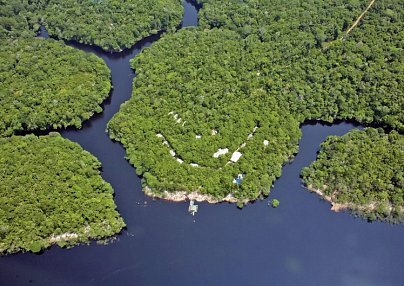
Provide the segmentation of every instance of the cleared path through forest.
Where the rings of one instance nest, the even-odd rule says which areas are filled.
[[[344,38],[344,37],[348,36],[351,31],[357,26],[360,21],[372,6],[376,0],[372,0],[368,5],[364,11],[362,13],[355,21],[346,32],[344,36],[340,39],[343,40]]]

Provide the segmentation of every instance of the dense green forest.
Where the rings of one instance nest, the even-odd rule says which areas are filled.
[[[154,34],[161,30],[167,30],[175,28],[181,22],[183,10],[181,0],[83,0],[79,1],[75,0],[41,0],[44,4],[43,12],[40,12],[43,18],[43,21],[48,30],[49,34],[61,39],[74,40],[87,44],[96,45],[105,50],[120,50],[130,47],[141,39],[151,34]]]
[[[315,51],[305,61],[305,68],[301,71],[306,73],[305,81],[310,83],[308,91],[304,93],[306,112],[310,110],[311,115],[307,114],[308,117],[325,119],[329,118],[348,119],[354,119],[359,122],[368,123],[375,122],[384,126],[389,126],[404,132],[404,49],[404,31],[403,27],[404,17],[404,1],[388,0],[383,1],[377,0],[360,24],[344,39],[328,43],[324,49]]]
[[[0,38],[3,42],[3,40],[9,38],[13,38],[25,36],[32,37],[39,28],[40,18],[37,13],[39,5],[39,1],[17,0],[0,0]]]
[[[181,0],[126,0],[122,1],[112,0],[38,0],[34,1],[26,0],[0,0],[0,38],[9,37],[28,36],[39,29],[40,25],[45,25],[50,35],[60,39],[73,40],[83,43],[98,46],[105,50],[120,50],[130,47],[143,38],[149,35],[154,34],[161,30],[172,30],[181,23],[183,9]]]
[[[111,88],[109,70],[102,60],[94,55],[73,49],[58,41],[29,38],[20,38],[12,40],[6,40],[0,44],[0,79],[1,83],[0,90],[0,136],[7,136],[19,131],[54,128],[70,126],[81,127],[82,121],[88,119],[93,113],[102,111],[101,104],[104,99],[108,97]]]
[[[280,175],[281,167],[297,149],[296,144],[300,136],[299,125],[312,118],[331,122],[336,119],[352,119],[364,123],[375,123],[402,131],[404,126],[403,54],[403,39],[404,3],[397,0],[377,0],[355,28],[349,28],[368,6],[368,1],[345,0],[309,1],[263,0],[227,1],[205,0],[200,11],[200,28],[193,28],[166,35],[131,62],[137,73],[132,98],[111,121],[108,128],[111,138],[122,142],[126,148],[129,160],[136,166],[138,174],[143,175],[143,184],[161,195],[161,191],[195,191],[221,198],[229,194],[242,201],[256,198],[261,194],[267,194],[274,179]],[[236,149],[243,155],[236,163],[228,162]],[[228,152],[216,158],[212,155],[219,150]],[[239,175],[244,176],[242,180],[230,182]]]
[[[94,55],[73,49],[60,42],[50,39],[34,38],[35,32],[39,28],[40,18],[39,10],[42,2],[36,1],[15,0],[13,1],[1,1],[0,10],[0,100],[0,136],[8,136],[16,132],[71,126],[81,127],[81,122],[91,117],[94,113],[102,111],[101,104],[104,99],[108,97],[111,88],[109,70],[105,63],[99,58]]]
[[[305,53],[307,48],[319,46],[324,42],[337,39],[361,12],[366,6],[367,2],[359,0],[311,0],[307,1],[295,0],[196,0],[204,6],[200,11],[200,25],[204,28],[211,28],[218,27],[230,29],[236,31],[244,37],[254,34],[259,36],[263,42],[277,43],[280,47],[283,46],[285,51],[290,49],[295,53]]]
[[[367,128],[363,131],[354,130],[340,137],[331,135],[322,145],[316,161],[311,165],[302,170],[303,181],[312,189],[319,189],[324,196],[330,197],[331,202],[339,204],[372,220],[378,219],[392,221],[404,220],[404,136],[394,131],[386,135],[382,129]]]
[[[348,28],[367,6],[369,1],[345,0],[314,0],[310,1],[288,0],[255,0],[233,1],[202,0],[203,7],[200,12],[201,24],[204,28],[220,27],[235,30],[243,36],[257,35],[263,43],[256,61],[257,70],[266,77],[265,90],[279,97],[284,97],[301,121],[308,119],[319,119],[331,122],[335,119],[353,119],[365,123],[375,122],[404,130],[404,90],[402,84],[404,80],[404,31],[403,27],[404,17],[404,2],[399,0],[377,0],[365,15],[359,25],[346,35]]]
[[[97,239],[109,237],[119,232],[125,225],[115,208],[112,187],[100,177],[100,162],[77,144],[63,138],[57,133],[51,133],[47,136],[16,136],[0,139],[0,253],[13,253],[19,251],[31,251],[36,252],[56,243],[62,246],[75,244],[79,242],[86,242],[90,239]]]

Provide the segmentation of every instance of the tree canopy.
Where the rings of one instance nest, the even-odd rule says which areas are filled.
[[[339,204],[372,220],[377,219],[393,221],[404,220],[404,136],[394,131],[387,134],[381,129],[368,128],[363,131],[354,130],[340,137],[331,135],[322,145],[316,161],[302,170],[303,181],[311,189],[319,189],[324,196],[330,197],[331,202]]]
[[[176,27],[181,22],[183,10],[181,0],[87,0],[49,0],[43,1],[43,9],[39,12],[43,17],[44,23],[48,30],[49,34],[61,39],[75,40],[81,43],[96,45],[105,50],[121,50],[125,48],[129,48],[141,39],[149,35],[154,34],[161,30],[168,30]]]
[[[113,51],[121,50],[130,47],[143,38],[162,30],[172,30],[181,23],[183,9],[181,0],[76,0],[38,0],[34,1],[24,0],[0,0],[0,37],[15,37],[31,35],[39,29],[40,25],[45,25],[50,35],[59,39],[74,40],[81,43],[99,46],[104,50]]]
[[[111,88],[109,70],[103,60],[92,54],[79,51],[54,40],[35,39],[22,37],[15,39],[8,39],[0,43],[0,79],[2,83],[0,87],[0,136],[7,136],[19,131],[25,131],[72,126],[81,127],[81,123],[92,116],[94,112],[102,112],[101,104],[104,99],[108,97]]]
[[[34,32],[38,30],[40,26],[39,24],[40,20],[37,13],[39,5],[39,1],[17,0],[0,0],[0,40],[8,38],[12,38],[24,36],[33,36]]]
[[[347,35],[348,29],[369,3],[365,1],[351,0],[314,0],[310,1],[288,0],[245,0],[241,1],[231,0],[201,0],[203,7],[200,12],[201,24],[204,28],[220,27],[237,31],[243,38],[256,34],[263,43],[259,58],[256,63],[262,74],[268,78],[267,91],[286,98],[301,119],[319,119],[331,122],[335,119],[353,119],[365,123],[377,122],[386,126],[391,126],[402,131],[404,127],[404,92],[402,83],[404,79],[404,55],[403,48],[404,31],[401,26],[404,21],[404,2],[399,0],[377,0],[354,29]]]
[[[36,252],[56,243],[62,246],[75,244],[79,242],[86,242],[90,239],[97,239],[109,237],[119,232],[125,225],[115,208],[112,187],[100,177],[100,162],[88,152],[83,150],[79,145],[61,137],[58,133],[51,133],[46,136],[15,136],[0,139],[0,253],[13,253],[19,251],[31,251]]]
[[[260,36],[261,40],[265,42],[277,42],[286,49],[290,49],[295,50],[303,48],[302,52],[308,48],[319,46],[326,41],[335,40],[360,13],[366,6],[366,1],[354,0],[311,0],[307,1],[293,0],[196,0],[203,5],[200,14],[200,25],[204,28],[226,28],[236,31],[244,37],[253,34]]]

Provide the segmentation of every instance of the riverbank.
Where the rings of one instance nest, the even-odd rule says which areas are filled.
[[[231,194],[228,194],[225,198],[219,199],[210,195],[198,193],[196,190],[190,193],[183,191],[178,191],[172,192],[166,191],[158,192],[153,192],[151,188],[147,186],[143,188],[143,192],[149,197],[161,199],[174,202],[180,202],[189,200],[193,200],[198,202],[219,203],[223,202],[236,203],[246,203],[249,201],[247,200],[240,201]]]
[[[390,203],[378,203],[373,201],[366,204],[358,205],[354,203],[341,203],[335,202],[335,197],[331,196],[325,195],[323,191],[317,188],[310,184],[305,187],[310,191],[317,194],[324,200],[331,204],[331,211],[337,212],[344,211],[349,211],[356,215],[362,217],[371,221],[378,219],[382,221],[393,223],[399,223],[403,221],[404,213],[404,207],[400,207],[396,208]],[[384,217],[381,217],[379,213],[379,208],[383,208]],[[327,188],[329,186],[324,185],[323,188]],[[337,191],[332,192],[336,193]]]
[[[323,199],[331,204],[331,210],[337,212],[346,210],[350,209],[350,204],[346,203],[343,204],[334,202],[332,197],[330,196],[325,195],[323,191],[314,187],[313,185],[309,185],[305,187],[311,192],[313,192],[317,194]],[[328,186],[322,186],[326,188]]]

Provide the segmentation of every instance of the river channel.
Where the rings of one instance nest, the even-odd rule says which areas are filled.
[[[148,198],[142,193],[140,179],[136,176],[134,168],[125,159],[125,151],[121,144],[111,141],[105,131],[107,123],[118,110],[121,104],[130,98],[135,74],[130,68],[129,60],[159,39],[161,35],[155,35],[142,40],[130,49],[117,53],[109,53],[95,47],[69,43],[76,48],[93,53],[104,59],[111,71],[113,87],[110,98],[103,104],[104,111],[84,123],[81,130],[70,128],[61,132],[63,136],[77,142],[101,161],[103,166],[102,177],[114,187],[117,207],[128,227],[112,242],[106,245],[100,245],[94,242],[89,245],[81,245],[68,250],[53,246],[40,255],[28,253],[0,257],[0,285],[8,286],[17,285],[95,285],[182,286],[266,285],[297,286],[301,285],[354,286],[404,286],[404,226],[379,223],[370,223],[345,213],[335,213],[329,210],[331,206],[303,188],[299,176],[300,169],[314,161],[320,144],[329,135],[341,135],[358,126],[344,122],[332,125],[313,123],[302,126],[303,136],[300,142],[300,151],[292,163],[284,167],[281,178],[277,180],[269,198],[248,205],[239,211],[234,204],[215,204],[199,203],[199,210],[195,217],[187,213],[188,203],[174,203]],[[182,27],[198,25],[197,10],[190,2],[184,2],[185,13]],[[268,206],[268,201],[275,197],[281,202],[277,209]]]

